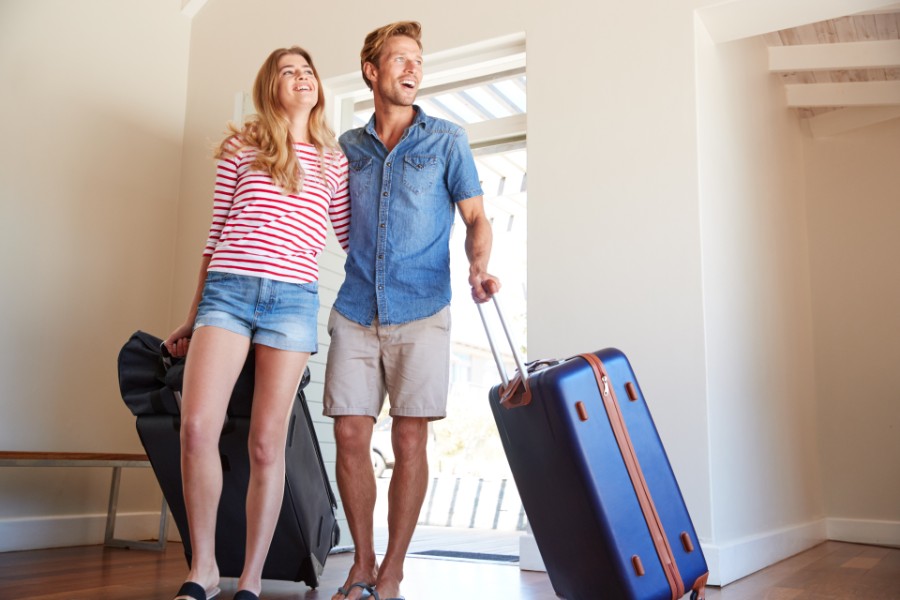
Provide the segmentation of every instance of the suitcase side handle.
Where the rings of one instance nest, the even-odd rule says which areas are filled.
[[[172,367],[174,363],[172,354],[169,351],[164,342],[161,342],[159,346],[161,359],[165,370],[167,371]],[[181,391],[172,390],[175,398],[179,414],[180,414],[182,405],[182,395]]]
[[[498,352],[481,304],[476,304],[487,336],[489,345],[502,381],[501,392],[501,405],[507,408],[512,408],[529,404],[531,400],[531,394],[527,379],[528,372],[517,351],[497,298],[497,294],[493,294],[491,298],[495,307],[507,341],[517,366],[517,371],[513,378],[509,378]],[[518,393],[521,386],[522,392]]]

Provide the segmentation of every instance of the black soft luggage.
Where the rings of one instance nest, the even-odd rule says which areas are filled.
[[[677,600],[690,592],[692,599],[703,598],[709,571],[687,508],[629,361],[620,350],[608,349],[582,354],[563,360],[538,361],[523,366],[503,322],[519,370],[510,381],[484,321],[503,383],[491,389],[489,401],[511,469],[538,547],[557,595],[568,600]]]
[[[286,446],[286,477],[283,503],[262,576],[266,579],[301,581],[313,588],[317,587],[328,554],[339,542],[339,529],[335,518],[336,501],[328,480],[314,428],[303,390],[309,379],[308,369],[298,390],[291,416]],[[124,401],[136,416],[136,427],[182,538],[188,565],[192,555],[183,496],[180,468],[179,408],[183,360],[170,361],[161,354],[161,339],[140,331],[133,334],[121,350],[118,361],[120,390]],[[248,433],[253,384],[254,362],[252,351],[236,384],[228,409],[228,416],[219,442],[223,471],[223,489],[218,511],[216,537],[216,555],[221,576],[238,578],[243,568],[246,533],[245,503],[249,477]]]

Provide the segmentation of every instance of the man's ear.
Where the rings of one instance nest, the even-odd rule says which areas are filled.
[[[372,63],[367,61],[363,65],[363,71],[366,77],[370,82],[374,82],[377,78],[378,71],[376,66]]]

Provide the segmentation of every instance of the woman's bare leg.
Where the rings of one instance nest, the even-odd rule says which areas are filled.
[[[228,402],[236,380],[245,362],[250,342],[247,337],[217,327],[205,326],[197,329],[193,334],[185,368],[181,413],[181,462],[184,496],[191,541],[192,563],[188,581],[194,581],[208,590],[218,585],[219,573],[215,555],[215,535],[217,510],[222,486],[222,473],[218,446]]]
[[[285,470],[285,448],[288,423],[299,384],[310,354],[285,351],[257,344],[255,385],[249,437],[250,477],[247,500],[247,542],[244,567],[237,589],[246,589],[259,595],[261,588],[261,574],[280,512],[284,492]]]

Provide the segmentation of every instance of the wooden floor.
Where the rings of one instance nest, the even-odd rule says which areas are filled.
[[[187,572],[180,544],[170,543],[164,553],[92,546],[4,553],[0,555],[0,600],[170,600]],[[725,587],[708,589],[709,600],[826,600],[839,599],[900,600],[900,549],[875,547],[833,542],[828,542]],[[437,528],[420,528],[408,559],[403,593],[410,600],[442,600],[502,598],[512,600],[551,600],[555,597],[546,574],[520,571],[517,565],[494,561],[427,558],[414,554],[440,548],[500,555],[516,551],[515,538],[468,531],[462,537],[448,536]],[[342,584],[351,560],[350,553],[329,556],[319,590],[312,590],[298,583],[264,581],[264,600],[328,600],[337,586]],[[233,578],[222,581],[222,600],[229,600],[235,591]],[[598,589],[598,599],[602,598],[602,590]]]

